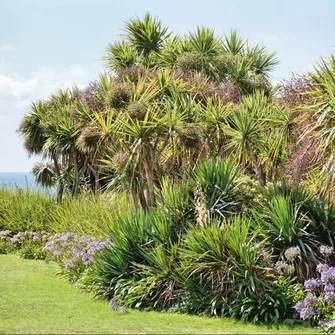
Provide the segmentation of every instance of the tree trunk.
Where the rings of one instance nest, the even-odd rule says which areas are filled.
[[[76,150],[75,149],[73,154],[74,166],[74,178],[72,190],[72,196],[75,197],[78,195],[79,191],[79,164],[78,159],[79,159],[78,155],[78,151]]]
[[[261,163],[260,164],[256,156],[253,152],[250,152],[251,160],[253,164],[255,167],[256,176],[261,186],[265,186],[266,184],[266,175],[264,171],[264,169]]]
[[[142,208],[145,211],[143,212],[147,212],[148,208],[148,205],[144,194],[144,190],[143,187],[141,188],[139,188],[139,192],[138,192],[140,204]]]
[[[146,181],[147,189],[147,206],[150,207],[154,207],[156,203],[155,199],[154,186],[154,164],[155,164],[154,160],[152,156],[152,152],[151,147],[147,146],[143,148],[144,151],[143,164],[145,172]]]
[[[53,159],[55,171],[57,178],[57,203],[60,203],[62,200],[63,195],[64,191],[64,185],[60,170],[58,162],[56,157],[53,154]]]

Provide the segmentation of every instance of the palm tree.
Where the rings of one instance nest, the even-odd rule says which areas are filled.
[[[310,123],[307,131],[303,134],[302,138],[311,138],[317,146],[317,153],[320,157],[314,167],[318,171],[319,179],[324,181],[322,189],[322,193],[333,194],[333,187],[335,180],[335,171],[334,167],[335,151],[335,56],[331,55],[328,59],[321,58],[320,62],[314,67],[315,72],[310,74],[311,79],[314,86],[312,91],[308,92],[309,97],[313,99],[302,109],[311,111],[305,115],[310,118],[310,113],[313,113],[312,117],[316,120],[315,124]]]
[[[281,109],[269,98],[261,90],[254,94],[242,98],[242,102],[237,111],[229,116],[226,127],[224,131],[227,138],[225,146],[225,150],[246,169],[250,168],[254,169],[257,178],[263,186],[266,182],[266,165],[271,176],[274,170],[282,160],[280,160],[288,145],[290,114],[285,113],[286,110]]]
[[[167,27],[163,25],[161,21],[153,17],[148,13],[146,13],[143,19],[136,18],[126,21],[124,30],[126,39],[138,54],[142,55],[146,58],[151,52],[158,53],[165,39],[170,35]]]
[[[20,125],[19,132],[24,139],[24,145],[29,154],[30,155],[49,156],[53,160],[54,168],[54,172],[56,176],[58,183],[57,201],[61,201],[64,185],[61,175],[58,157],[57,153],[53,151],[48,153],[45,150],[45,146],[48,140],[49,135],[45,125],[46,120],[48,120],[50,112],[49,105],[46,101],[39,101],[31,104],[29,111],[24,117]]]

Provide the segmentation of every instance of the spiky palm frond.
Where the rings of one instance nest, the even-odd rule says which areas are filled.
[[[195,32],[189,32],[189,43],[191,46],[193,51],[203,55],[210,56],[217,55],[220,51],[221,43],[221,39],[216,37],[213,29],[198,26]]]
[[[212,219],[216,217],[226,217],[233,214],[237,204],[236,191],[238,184],[238,175],[240,171],[240,168],[230,160],[224,161],[220,159],[217,160],[211,159],[209,160],[200,162],[198,166],[195,169],[195,180],[200,186],[204,194],[205,205],[208,212]]]
[[[254,45],[248,46],[246,53],[250,58],[252,62],[252,67],[255,73],[264,75],[265,77],[269,77],[271,72],[278,66],[279,62],[279,61],[276,57],[276,53],[274,52],[270,52],[263,46],[259,44]]]
[[[47,104],[43,101],[39,101],[37,102],[33,102],[30,107],[28,113],[24,117],[21,123],[18,131],[24,140],[24,145],[26,149],[30,155],[37,154],[41,153],[46,140],[47,140],[47,136],[43,125],[43,121],[47,118],[48,109]]]
[[[54,168],[54,164],[50,162],[39,162],[34,165],[32,172],[33,172],[36,182],[44,187],[50,187],[55,186],[55,185],[57,181],[57,177]]]
[[[310,73],[310,76],[314,85],[314,89],[307,94],[311,97],[310,102],[304,109],[309,111],[307,114],[313,113],[313,118],[317,121],[302,135],[302,139],[307,138],[313,138],[317,145],[317,150],[320,156],[314,168],[315,168],[321,171],[320,176],[325,182],[323,189],[325,193],[332,194],[328,192],[333,189],[333,184],[335,180],[334,160],[335,144],[335,56],[331,55],[328,59],[321,58],[320,62],[316,64],[314,73]]]
[[[228,76],[230,80],[239,90],[242,94],[246,94],[250,93],[250,68],[252,63],[251,60],[244,56],[240,57],[235,57],[228,71]]]
[[[64,106],[56,110],[51,118],[45,122],[45,126],[48,132],[48,137],[45,143],[44,148],[46,151],[51,150],[64,153],[68,153],[73,151],[76,146],[76,141],[78,136],[80,132],[78,123],[72,116],[72,111],[70,106]]]
[[[236,30],[232,30],[229,35],[225,35],[224,37],[223,46],[224,51],[231,54],[232,55],[237,55],[242,54],[244,53],[247,42],[247,40],[243,39]]]
[[[137,63],[140,58],[136,51],[132,47],[129,43],[123,41],[121,42],[116,42],[113,44],[108,44],[106,50],[106,54],[103,58],[106,63],[107,68],[113,71],[118,72],[122,69],[129,67]]]
[[[125,34],[127,39],[133,48],[140,54],[142,54],[146,57],[152,52],[158,52],[160,49],[165,39],[169,36],[167,27],[163,25],[161,21],[147,13],[143,19],[138,18],[131,19],[125,22]]]
[[[225,130],[225,133],[227,137],[225,148],[229,154],[230,154],[239,162],[245,166],[250,162],[256,165],[256,159],[257,155],[262,148],[265,140],[259,135],[262,133],[262,129],[264,125],[264,121],[255,117],[256,116],[242,109],[231,115],[228,125]]]
[[[182,52],[182,41],[179,35],[172,35],[165,39],[159,52],[157,55],[158,62],[161,66],[165,66],[172,67],[176,62],[178,57]]]

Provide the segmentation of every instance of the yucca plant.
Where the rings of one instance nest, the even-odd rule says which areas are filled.
[[[185,284],[189,292],[205,292],[208,298],[208,311],[212,310],[213,315],[219,313],[224,314],[229,302],[233,301],[235,295],[239,292],[247,295],[256,294],[261,296],[261,292],[270,289],[270,282],[273,278],[269,274],[267,265],[271,254],[267,251],[266,241],[258,241],[258,231],[253,230],[250,220],[240,217],[236,217],[228,220],[221,225],[214,224],[204,227],[200,230],[194,229],[190,230],[184,240],[180,254],[183,260],[181,264],[184,274],[188,274]]]
[[[129,67],[133,65],[140,60],[140,56],[137,53],[131,46],[129,43],[123,41],[121,42],[116,42],[113,44],[108,44],[106,50],[106,54],[103,59],[106,63],[106,67],[111,70],[117,72],[125,68]]]
[[[229,35],[225,35],[223,43],[223,48],[226,52],[231,54],[235,56],[236,55],[243,54],[246,46],[247,40],[243,39],[236,30],[232,30]]]
[[[178,256],[178,244],[173,244],[168,248],[161,245],[155,248],[150,248],[146,247],[142,248],[142,253],[147,262],[147,265],[139,264],[134,264],[136,271],[134,275],[134,279],[128,280],[123,280],[119,281],[115,289],[114,297],[124,302],[127,306],[137,308],[154,308],[158,309],[165,308],[172,304],[175,298],[178,286],[181,287],[183,283],[178,283],[178,276],[176,276],[176,269],[179,265]]]
[[[194,174],[195,182],[199,184],[204,196],[205,206],[211,217],[215,218],[223,218],[228,216],[234,214],[237,204],[237,193],[239,167],[229,160],[216,159],[218,160],[210,159],[212,160],[202,161],[195,169]]]
[[[167,27],[163,25],[161,21],[147,13],[143,19],[137,18],[131,19],[126,22],[125,30],[125,34],[127,39],[138,53],[147,56],[152,52],[158,52],[162,45],[165,39],[169,36]]]
[[[293,204],[292,199],[288,197],[279,196],[272,199],[271,203],[263,207],[264,216],[258,212],[254,212],[256,218],[266,232],[266,234],[270,239],[272,244],[278,251],[282,251],[292,246],[299,245],[306,252],[311,252],[312,254],[313,236],[307,231],[310,224],[308,217],[300,209],[302,204]],[[263,217],[267,217],[268,221]]]
[[[109,298],[113,298],[116,282],[122,278],[132,279],[133,263],[143,263],[144,259],[140,252],[141,246],[149,242],[146,226],[148,222],[147,216],[141,211],[125,218],[120,218],[112,223],[109,230],[109,236],[112,244],[107,248],[103,249],[96,258],[92,271],[91,278],[94,282],[94,286],[96,295]]]

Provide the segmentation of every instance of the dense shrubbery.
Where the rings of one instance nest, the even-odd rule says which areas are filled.
[[[315,273],[325,261],[326,254],[328,263],[334,266],[332,208],[325,205],[321,198],[307,196],[304,192],[292,189],[286,184],[264,187],[254,185],[262,195],[250,201],[245,193],[250,189],[250,183],[230,160],[210,160],[201,162],[195,169],[192,177],[179,184],[166,180],[162,186],[161,200],[156,207],[145,212],[141,209],[132,213],[116,211],[111,221],[107,216],[104,224],[108,224],[107,240],[98,239],[71,232],[40,234],[36,231],[16,234],[8,231],[1,232],[1,252],[18,252],[25,257],[44,258],[56,261],[61,265],[61,276],[78,285],[85,290],[128,307],[234,317],[247,321],[276,323],[288,318],[298,318],[294,308],[298,300],[304,297],[301,283]],[[243,199],[247,199],[249,208],[243,211]],[[74,220],[73,229],[78,224]]]
[[[333,251],[335,231],[334,184],[334,156],[335,56],[320,62],[313,73],[284,82],[278,89],[270,84],[271,71],[278,63],[274,55],[259,44],[251,45],[235,32],[220,38],[210,29],[201,27],[183,37],[169,34],[161,22],[148,14],[142,20],[137,18],[126,22],[124,40],[108,45],[106,59],[108,72],[83,90],[78,89],[62,91],[46,100],[33,103],[19,126],[28,153],[51,159],[35,166],[34,173],[38,182],[46,186],[57,185],[57,201],[34,192],[22,190],[0,192],[0,229],[4,230],[1,247],[4,252],[20,249],[25,250],[31,242],[20,242],[21,249],[7,237],[15,233],[34,243],[34,235],[45,229],[51,236],[44,249],[51,258],[60,262],[63,276],[98,296],[108,298],[114,307],[121,303],[128,307],[236,317],[248,321],[274,323],[297,316],[294,305],[303,319],[315,317],[317,308],[320,318],[334,318],[326,297],[326,282],[317,298],[304,295],[302,283],[311,283],[325,260],[324,252],[329,251],[328,266],[334,267]],[[84,195],[89,188],[94,195]]]

